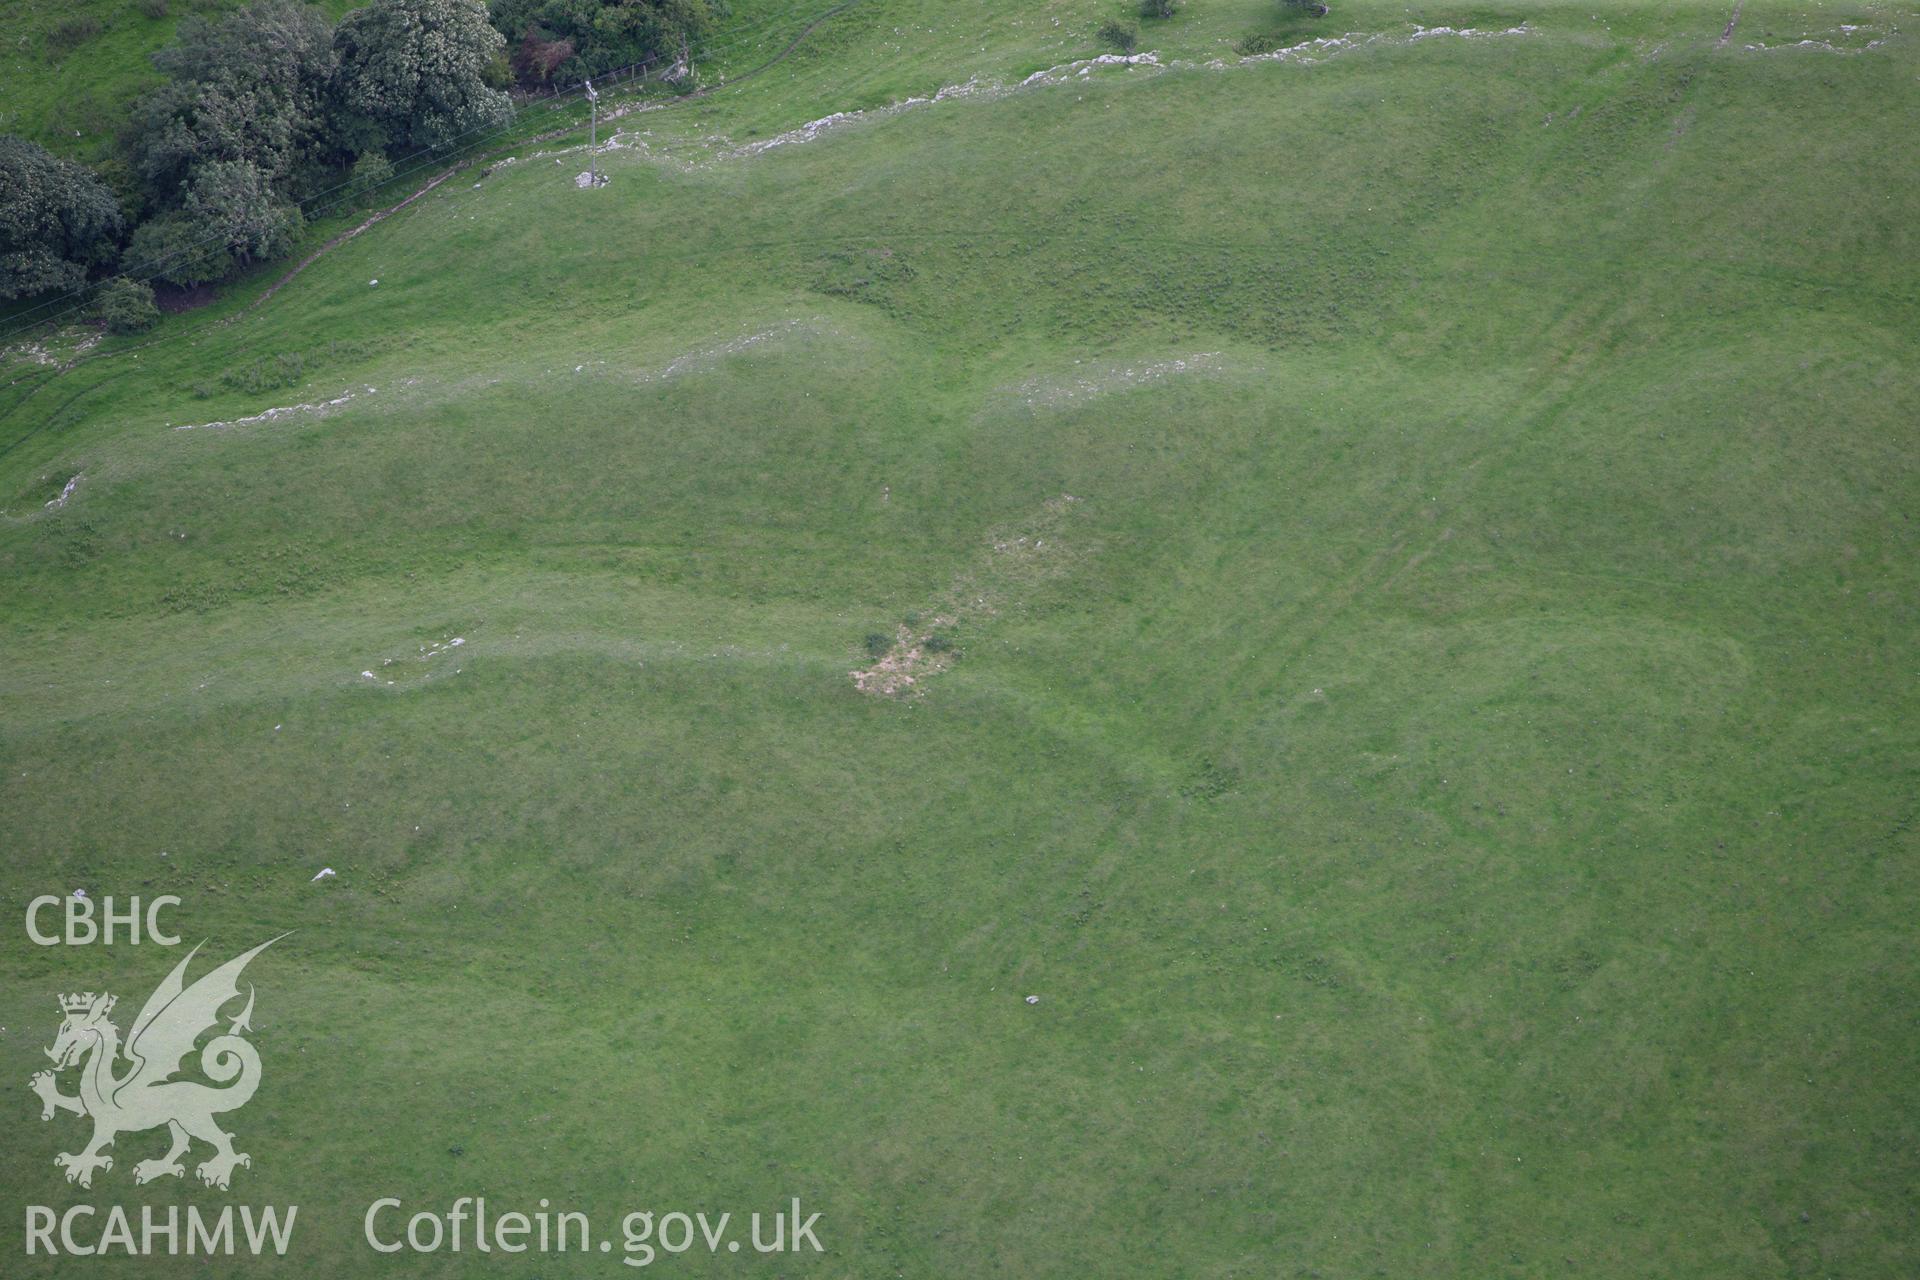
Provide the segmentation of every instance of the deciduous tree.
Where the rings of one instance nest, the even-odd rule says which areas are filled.
[[[122,231],[122,215],[113,194],[93,173],[79,165],[56,157],[36,144],[14,136],[0,135],[0,301],[82,285],[91,268],[111,261]]]
[[[281,255],[289,249],[303,222],[298,207],[277,195],[264,174],[248,161],[215,161],[197,167],[179,209],[143,224],[134,234],[127,256],[127,268],[184,286],[217,279],[251,262]]]
[[[197,165],[213,161],[247,161],[289,193],[342,159],[329,131],[326,94],[335,69],[331,26],[320,10],[288,0],[261,0],[213,24],[195,17],[183,22],[174,43],[155,56],[155,64],[172,79],[137,104],[128,137],[130,160],[152,205],[163,208],[176,203]]]
[[[333,88],[342,139],[361,152],[376,144],[386,147],[442,147],[472,131],[503,123],[512,116],[509,98],[487,84],[488,72],[505,43],[477,0],[378,0],[347,15],[335,34],[336,69]]]

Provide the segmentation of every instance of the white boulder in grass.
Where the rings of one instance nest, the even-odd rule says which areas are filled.
[[[310,882],[317,882],[323,879],[335,877],[336,873],[332,867],[324,867],[312,877]]]

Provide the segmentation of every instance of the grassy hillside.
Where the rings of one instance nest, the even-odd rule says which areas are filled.
[[[98,165],[112,160],[115,137],[133,100],[163,79],[151,64],[151,55],[170,42],[180,21],[193,15],[213,19],[240,7],[239,0],[9,0],[4,23],[5,42],[0,48],[0,132],[22,135],[64,156]],[[336,16],[355,6],[351,0],[314,0],[316,7]]]
[[[622,119],[604,190],[575,188],[586,157],[566,139],[463,174],[246,310],[265,278],[143,340],[0,372],[0,893],[16,921],[37,893],[179,894],[178,926],[210,963],[295,929],[251,969],[264,1085],[228,1123],[254,1158],[228,1194],[130,1175],[165,1139],[129,1134],[87,1191],[52,1165],[84,1132],[29,1094],[65,990],[115,990],[125,1022],[180,954],[156,947],[40,948],[0,930],[0,1244],[11,1276],[63,1275],[74,1264],[21,1254],[22,1204],[299,1204],[289,1274],[614,1275],[618,1255],[378,1257],[360,1238],[371,1200],[581,1208],[608,1235],[626,1211],[817,1209],[824,1256],[686,1255],[657,1265],[694,1275],[1911,1276],[1916,1250],[1915,561],[1920,80],[1905,8],[1866,3],[1729,7],[1348,4],[1297,31],[1260,3],[1203,4],[1140,35],[1157,65],[1079,67],[1112,3],[865,0],[737,89]],[[950,642],[894,697],[853,682],[902,632]],[[1236,51],[1258,33],[1345,41],[1261,60]],[[257,1266],[156,1259],[153,1274],[254,1274]]]

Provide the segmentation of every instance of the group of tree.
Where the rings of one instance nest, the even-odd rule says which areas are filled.
[[[0,136],[0,301],[78,288],[117,265],[128,275],[100,293],[97,313],[112,325],[137,328],[152,312],[137,299],[148,279],[186,287],[224,278],[246,265],[287,253],[303,225],[302,203],[371,173],[391,173],[390,156],[438,147],[511,118],[504,44],[478,0],[376,0],[334,25],[319,9],[290,0],[260,0],[216,22],[189,17],[154,61],[167,80],[135,104],[121,136],[121,191],[112,190],[98,175],[21,138]]]
[[[37,145],[19,138],[0,135],[0,301],[83,285],[92,270],[111,264],[117,255],[124,222],[116,196],[88,168],[55,157]]]
[[[466,133],[499,125],[511,116],[511,102],[504,90],[503,41],[475,0],[380,0],[350,13],[335,27],[318,9],[288,0],[260,0],[216,23],[190,19],[155,61],[169,81],[137,104],[124,140],[141,216],[126,254],[161,280],[185,286],[220,279],[249,263],[285,254],[302,228],[302,203],[343,183],[356,166],[404,152],[444,146]]]
[[[710,33],[718,19],[727,15],[726,0],[491,0],[490,13],[493,26],[504,34],[512,47],[511,64],[517,80],[527,88],[539,87],[558,80],[567,82],[640,63],[656,63],[664,76],[687,69],[690,47]]]
[[[540,86],[650,59],[685,60],[690,42],[709,31],[725,0],[494,0],[491,14],[480,0],[375,0],[334,23],[319,9],[295,0],[258,0],[216,22],[190,16],[154,60],[166,81],[135,104],[123,132],[113,183],[24,139],[0,135],[0,301],[77,288],[119,269],[133,278],[192,287],[289,252],[316,197],[335,191],[363,192],[387,178],[400,157],[451,146],[511,119],[513,80]],[[132,280],[101,290],[101,317],[136,326],[149,310],[138,305]]]

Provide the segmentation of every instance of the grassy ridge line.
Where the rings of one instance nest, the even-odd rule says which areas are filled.
[[[731,77],[718,84],[690,94],[682,95],[659,105],[665,107],[704,97],[722,88],[726,88],[763,73],[784,60],[826,20],[855,7],[858,0],[839,5],[814,19],[792,40],[770,59],[736,76]],[[497,144],[503,151],[518,146],[561,138],[578,132],[579,124],[527,135],[512,136]],[[7,336],[16,337],[35,326],[57,326],[60,320],[76,313],[83,308],[75,306],[62,315],[47,319],[37,318],[20,322],[16,315],[16,326]],[[488,156],[479,153],[480,148],[496,145],[496,134],[489,135],[461,150],[470,150],[477,153],[461,157],[461,165],[482,162]],[[134,350],[164,338],[129,344],[107,343],[108,350],[93,354],[113,354],[123,351]],[[443,157],[429,155],[422,158],[411,169],[416,172],[432,168],[437,163],[445,163]],[[531,112],[539,105],[550,111],[562,109],[559,103],[548,102],[526,106],[522,112]],[[524,116],[500,131],[502,135],[512,135],[514,130],[522,127]],[[282,280],[267,289],[265,296],[270,296],[286,278]],[[389,181],[389,185],[404,179],[408,172],[403,170],[402,174]],[[253,273],[257,278],[270,268],[263,266]],[[566,91],[563,97],[570,97],[579,91],[577,87]],[[256,305],[265,298],[256,298],[249,306]],[[54,304],[42,302],[30,309]],[[737,36],[737,30],[728,34],[729,40]],[[409,201],[403,200],[394,209],[404,206]],[[297,273],[300,268],[296,267],[287,277]]]
[[[1144,246],[1151,244],[1163,244],[1169,248],[1180,248],[1184,246],[1210,246],[1221,249],[1241,249],[1245,251],[1254,251],[1264,247],[1244,242],[1227,242],[1194,234],[1186,234],[1177,238],[1154,238],[1145,235],[1134,239]],[[701,249],[654,249],[659,253],[684,256],[688,253],[708,253],[710,246],[701,241]],[[1036,230],[1030,234],[1022,234],[1009,238],[1026,238],[1039,243],[1054,237],[1054,232]],[[907,232],[888,232],[906,240],[913,238],[924,238],[942,232],[919,232],[915,229]],[[1727,265],[1715,262],[1714,271],[1743,271],[1743,265]],[[972,238],[984,238],[1007,233],[984,230]],[[771,248],[779,242],[760,242],[761,248]],[[1501,253],[1514,253],[1518,249],[1500,248]],[[948,236],[967,236],[962,232],[947,232]],[[753,244],[745,244],[740,251],[751,251]],[[1545,255],[1535,255],[1543,261]]]
[[[726,83],[737,83],[746,76],[759,74],[785,58],[787,54],[793,53],[793,44],[791,43],[773,58],[766,62],[739,76],[734,77]],[[517,140],[522,142],[547,140],[556,137],[566,136],[571,130],[564,128],[539,133]],[[736,27],[726,32],[717,35],[715,39],[730,42],[738,41],[741,28]],[[1295,33],[1304,38],[1316,29],[1312,24],[1306,24],[1298,27]],[[435,157],[427,157],[416,169],[430,168]],[[1164,28],[1155,28],[1156,31],[1169,32],[1179,28],[1182,24],[1176,23]],[[816,19],[798,39],[803,39],[817,25],[820,19]],[[827,15],[822,15],[823,18],[839,13],[851,6],[840,6]],[[913,6],[908,5],[896,7],[908,13],[912,11]],[[1256,6],[1248,9],[1249,14],[1264,12]],[[558,109],[557,104],[547,103],[548,110]],[[705,96],[702,94],[686,95],[692,97]],[[521,127],[518,120],[515,125],[509,128]],[[513,146],[512,141],[504,144],[504,146]],[[765,26],[764,21],[757,25]],[[532,106],[526,109],[532,111]],[[714,87],[726,87],[724,85]]]

